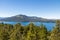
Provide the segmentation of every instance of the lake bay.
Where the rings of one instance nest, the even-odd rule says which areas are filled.
[[[35,24],[33,25],[40,26],[41,23],[45,25],[47,29],[48,30],[52,30],[55,25],[55,23],[51,23],[41,22],[32,22]],[[17,23],[21,23],[21,25],[26,26],[31,22],[2,22],[5,24],[12,24],[12,25]]]

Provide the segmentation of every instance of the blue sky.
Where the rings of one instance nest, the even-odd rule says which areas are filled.
[[[46,18],[51,19],[60,19],[60,0],[0,0],[0,17],[11,17],[12,16],[21,14],[29,16],[34,16]]]

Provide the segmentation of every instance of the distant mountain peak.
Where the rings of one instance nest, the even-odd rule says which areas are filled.
[[[16,17],[28,17],[25,15],[19,14],[21,15],[16,15]]]
[[[50,19],[52,20],[39,17],[31,16],[21,15],[22,14],[18,15],[6,18],[0,20],[1,21],[11,21],[22,22],[32,22],[30,21],[35,22],[55,22],[55,20]]]

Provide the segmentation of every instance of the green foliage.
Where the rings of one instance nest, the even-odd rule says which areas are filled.
[[[50,40],[60,40],[60,20],[57,20],[56,22],[56,26],[54,28],[51,33]]]
[[[14,24],[16,25],[6,24],[0,24],[0,40],[60,40],[60,20],[57,20],[56,22],[56,26],[52,29],[54,30],[48,31],[46,27],[44,27],[46,26],[42,24],[39,26],[34,25],[31,21],[30,24],[26,26],[22,26],[20,23]]]

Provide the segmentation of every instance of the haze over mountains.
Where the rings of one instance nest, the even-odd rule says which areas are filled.
[[[55,20],[53,19],[47,19],[39,17],[31,16],[21,15],[17,15],[15,16],[3,18],[0,18],[0,21],[4,21],[15,22],[55,22]]]

